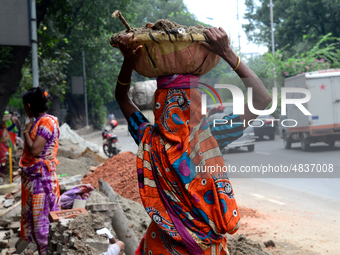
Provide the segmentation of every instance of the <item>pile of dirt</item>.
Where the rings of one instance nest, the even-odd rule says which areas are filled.
[[[125,30],[119,32],[113,35],[114,42],[115,41],[120,37],[125,35],[129,33],[133,33],[135,35],[141,34],[158,33],[178,33],[178,28],[183,28],[187,34],[204,34],[204,30],[209,28],[199,25],[188,27],[175,23],[177,22],[172,22],[167,19],[161,19],[153,23],[148,23],[145,25],[139,28],[133,28],[128,32]]]
[[[90,171],[90,167],[93,166],[95,167],[99,165],[104,162],[105,162],[105,159],[101,157],[88,148],[86,148],[86,150],[81,153],[81,154],[77,156],[73,153],[69,151],[62,151],[61,155],[63,155],[64,156],[59,156],[59,151],[58,154],[57,159],[58,159],[60,163],[57,167],[57,173],[58,175],[67,174],[68,177],[80,174],[83,176]]]
[[[270,254],[264,251],[259,243],[256,243],[247,238],[243,235],[239,235],[238,237],[234,238],[228,238],[228,248],[230,255],[268,255]]]
[[[85,151],[80,154],[79,154],[77,158],[79,158],[84,157],[93,159],[98,162],[101,163],[105,162],[107,160],[105,159],[92,151],[88,146],[85,150]]]
[[[64,146],[59,146],[57,156],[57,158],[62,157],[72,159],[74,159],[78,157],[78,154],[75,152],[64,148],[60,148]]]
[[[98,188],[98,180],[101,178],[111,186],[116,193],[128,199],[132,200],[136,202],[141,203],[138,186],[137,176],[136,169],[136,156],[131,152],[123,152],[109,159],[95,170],[92,174],[86,177],[82,181],[83,183],[90,184],[94,187]]]

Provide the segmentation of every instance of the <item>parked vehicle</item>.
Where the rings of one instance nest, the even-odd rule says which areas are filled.
[[[103,150],[107,157],[108,156],[110,158],[119,153],[120,151],[117,147],[117,142],[118,140],[117,135],[115,135],[111,133],[107,130],[106,129],[102,132],[102,136],[103,140],[105,140],[103,144]]]
[[[249,127],[244,130],[244,133],[242,137],[233,142],[223,149],[223,153],[227,153],[229,149],[237,149],[243,147],[247,147],[248,151],[250,152],[254,151],[255,147],[255,138],[254,129],[253,127]],[[223,117],[232,113],[233,108],[232,107],[232,103],[223,103],[224,108],[223,112],[213,114],[213,115],[208,116],[208,121],[211,122],[215,119],[222,119]],[[208,108],[209,109],[216,107],[216,105],[209,105]]]
[[[271,115],[260,115],[252,124],[253,127],[254,125],[254,129],[255,137],[259,139],[263,139],[264,136],[268,136],[270,141],[275,139],[275,135],[277,123],[275,120],[275,117]]]
[[[306,115],[293,104],[287,104],[287,116],[280,116],[280,122],[287,118],[285,125],[294,126],[287,121],[290,119],[297,121],[297,125],[294,127],[285,127],[280,124],[279,127],[280,136],[283,138],[284,146],[287,150],[291,148],[292,143],[300,142],[302,150],[307,151],[310,147],[310,143],[324,142],[330,146],[334,146],[337,139],[340,140],[340,70],[322,70],[324,71],[313,72],[286,79],[285,82],[285,87],[295,87],[307,89],[311,92],[311,99],[303,105],[312,115],[310,116]],[[301,98],[301,93],[287,93],[287,99],[297,98]]]
[[[246,147],[249,152],[250,152],[254,151],[255,147],[255,139],[254,128],[249,126],[244,131],[244,132],[243,136],[229,144],[223,151],[225,153],[227,153],[229,149],[238,149],[242,147]]]

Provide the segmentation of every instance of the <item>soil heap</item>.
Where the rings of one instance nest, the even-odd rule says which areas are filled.
[[[90,184],[94,187],[98,188],[98,181],[101,177],[105,182],[108,182],[115,192],[125,198],[132,200],[136,202],[141,203],[138,186],[137,176],[136,169],[136,156],[131,152],[123,152],[109,159],[95,170],[92,174],[86,177],[81,182],[85,184]]]
[[[89,172],[91,166],[95,167],[106,161],[107,160],[94,153],[90,148],[86,148],[81,154],[77,155],[74,153],[70,151],[58,151],[57,159],[61,162],[59,164],[57,167],[57,172],[55,172],[59,175],[65,174],[69,177],[79,174],[83,176],[87,173]]]

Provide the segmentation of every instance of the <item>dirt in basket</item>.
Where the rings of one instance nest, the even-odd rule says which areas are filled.
[[[203,31],[208,28],[201,25],[199,25],[188,27],[184,26],[168,20],[169,19],[161,19],[153,23],[148,23],[145,25],[139,28],[133,28],[128,33],[126,29],[117,33],[112,36],[115,40],[122,36],[132,32],[135,35],[149,33],[165,33],[166,31],[171,32],[177,31],[180,28],[184,28],[186,33],[193,34],[203,34]],[[117,17],[117,22],[119,22],[119,20]]]

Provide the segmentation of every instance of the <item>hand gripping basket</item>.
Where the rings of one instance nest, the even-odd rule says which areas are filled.
[[[139,57],[136,61],[134,69],[139,74],[150,78],[175,74],[192,74],[201,76],[207,73],[215,67],[219,62],[221,57],[211,52],[197,42],[202,41],[208,41],[204,34],[194,34],[186,33],[184,28],[179,29],[173,29],[170,31],[158,31],[134,35],[133,38],[137,36],[137,45],[142,45],[141,53]],[[119,48],[117,43],[119,38],[120,37],[116,34],[111,36],[110,41],[111,46]]]

